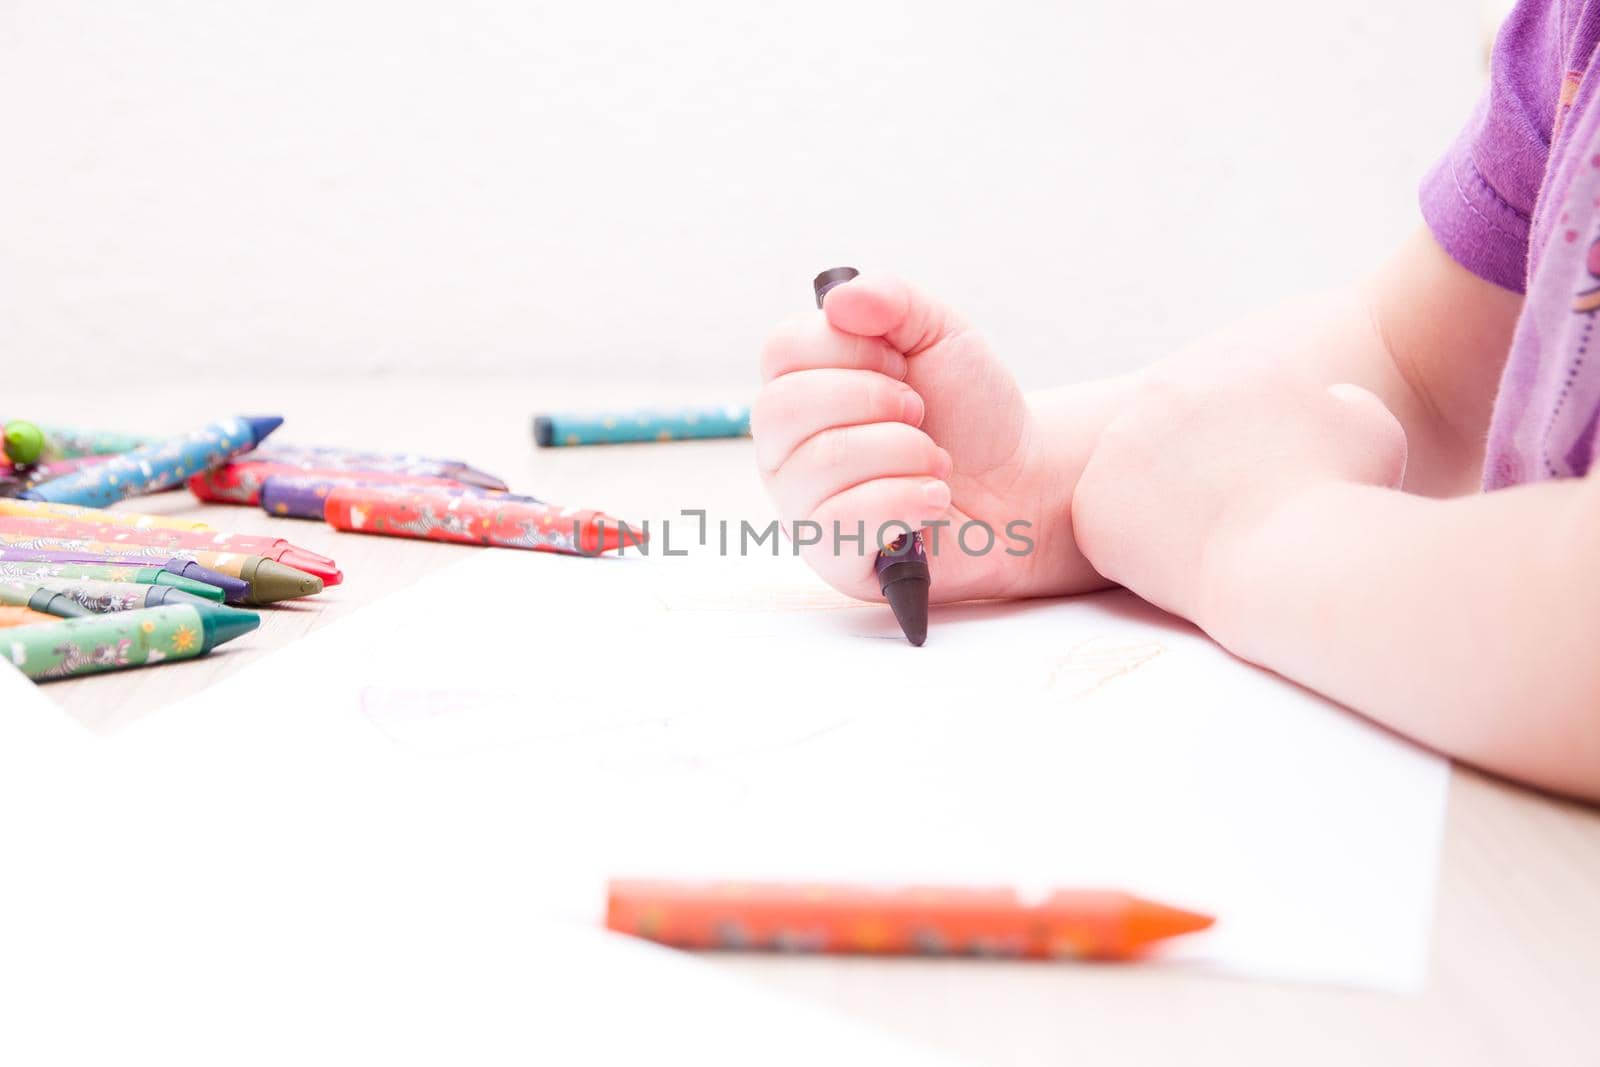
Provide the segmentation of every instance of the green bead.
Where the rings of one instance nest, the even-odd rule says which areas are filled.
[[[4,435],[4,450],[7,457],[16,465],[25,466],[37,463],[43,454],[46,441],[41,430],[31,423],[14,421],[6,425]]]

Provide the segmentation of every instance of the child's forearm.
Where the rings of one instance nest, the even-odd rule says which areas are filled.
[[[1197,620],[1234,653],[1287,676],[1455,757],[1555,790],[1600,799],[1600,518],[1600,484],[1571,480],[1446,501],[1427,500],[1371,486],[1325,485],[1296,494],[1220,552],[1206,619]]]

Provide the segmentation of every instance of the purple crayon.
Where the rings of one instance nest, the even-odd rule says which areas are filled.
[[[308,473],[303,475],[281,474],[272,475],[262,481],[259,490],[259,502],[262,508],[273,516],[323,520],[327,495],[337,488],[396,488],[454,496],[502,495],[520,501],[535,501],[530,497],[512,496],[474,485],[452,484],[442,479],[435,481],[420,479],[416,482],[396,482],[362,477],[361,472],[352,471],[345,475],[326,473]]]
[[[463,461],[438,458],[406,453],[375,453],[333,447],[284,444],[274,442],[272,447],[258,450],[243,458],[249,461],[278,464],[321,470],[333,469],[355,473],[364,471],[411,475],[421,477],[446,479],[491,490],[504,491],[508,488],[505,482],[491,474],[475,469]]]
[[[881,551],[875,562],[875,570],[882,592],[908,641],[914,646],[922,646],[927,636],[930,578],[930,570],[920,534],[912,530]],[[823,308],[826,294],[833,288],[858,276],[858,271],[851,267],[836,267],[816,275],[813,286],[817,309]]]
[[[249,595],[249,584],[241,579],[217,572],[188,559],[174,557],[165,559],[98,554],[72,550],[50,550],[0,545],[0,561],[145,567],[157,568],[222,589],[227,602],[237,602]]]

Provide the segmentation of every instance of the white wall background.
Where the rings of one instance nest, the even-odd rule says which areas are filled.
[[[773,319],[808,306],[810,274],[840,262],[897,269],[954,298],[987,328],[1031,386],[1127,367],[1266,299],[1351,276],[1415,223],[1415,182],[1465,115],[1479,84],[1483,38],[1478,8],[1458,0],[1245,0],[1043,3],[905,2],[697,3],[120,2],[0,0],[0,371],[65,381],[93,375],[398,374],[413,371],[749,381],[759,338]]]

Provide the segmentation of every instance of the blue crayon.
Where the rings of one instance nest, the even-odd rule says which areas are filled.
[[[23,494],[25,498],[103,508],[128,497],[161,491],[179,486],[192,475],[217,467],[238,455],[251,450],[283,422],[278,416],[228,418],[179,436],[148,445],[41,484]]]
[[[745,404],[664,409],[648,409],[587,415],[557,415],[539,416],[534,419],[534,435],[538,446],[551,447],[619,443],[658,442],[692,439],[747,437],[750,433],[750,409]]]

